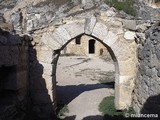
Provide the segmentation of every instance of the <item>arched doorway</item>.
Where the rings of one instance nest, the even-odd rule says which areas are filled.
[[[95,42],[97,42],[93,39],[92,39],[90,40],[89,41],[88,46],[89,54],[94,54],[95,52]]]
[[[58,116],[59,118],[62,110],[63,111],[65,110],[63,109],[68,109],[69,113],[68,112],[66,116],[62,116],[64,117],[68,116],[69,117],[73,115],[76,115],[76,119],[83,119],[85,117],[89,116],[88,110],[92,113],[94,112],[95,114],[100,115],[98,108],[98,106],[103,98],[107,96],[112,96],[114,92],[115,72],[114,63],[113,65],[113,60],[109,62],[110,61],[105,61],[98,56],[88,57],[90,56],[79,55],[75,56],[77,55],[60,54],[60,55],[57,60],[57,66],[56,71],[57,69],[56,78],[57,82],[56,87],[56,92],[58,111],[57,110]],[[102,43],[98,42],[101,40],[93,39],[84,39],[80,42],[82,42],[86,41],[86,44],[84,46],[87,50],[88,48],[86,45],[90,44],[92,44],[88,46],[94,47],[96,41],[96,45],[98,43],[105,48],[106,48],[108,47],[102,45]],[[70,45],[68,44],[72,44],[72,41],[77,40],[75,39],[77,38],[73,39],[67,44],[63,47],[65,48]],[[86,107],[81,107],[80,103],[81,104]],[[82,37],[84,36],[88,36],[86,35],[82,35]],[[75,51],[70,52],[73,53],[77,51]],[[114,59],[115,61],[116,63],[116,59]],[[83,117],[83,118],[79,118],[79,117]],[[63,50],[62,48],[61,51]],[[107,53],[107,48],[106,50]]]
[[[43,35],[44,40],[43,42],[44,46],[48,46],[47,47],[40,50],[39,53],[38,60],[51,64],[52,64],[52,76],[48,78],[52,78],[52,90],[50,90],[51,95],[53,99],[52,101],[55,106],[56,100],[56,95],[55,97],[56,89],[55,91],[56,85],[56,73],[57,63],[59,55],[59,52],[64,49],[67,44],[78,36],[85,34],[86,35],[90,36],[95,39],[102,43],[105,47],[106,46],[114,62],[115,68],[115,103],[116,109],[120,110],[123,109],[127,108],[132,105],[131,104],[132,100],[132,95],[134,84],[135,75],[136,67],[136,56],[135,58],[136,52],[135,47],[133,42],[126,42],[126,40],[119,32],[119,36],[115,33],[117,28],[108,30],[109,26],[100,20],[99,21],[95,20],[97,18],[92,17],[90,18],[84,19],[80,19],[72,20],[72,22],[65,23],[65,24],[60,26],[52,31]],[[121,31],[123,31],[123,24],[120,28]],[[48,66],[44,66],[44,69],[48,69]],[[50,81],[47,77],[46,80]],[[51,49],[50,51],[47,49]],[[48,38],[47,40],[45,39]]]

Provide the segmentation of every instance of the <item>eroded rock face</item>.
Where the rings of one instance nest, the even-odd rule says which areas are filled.
[[[138,51],[138,60],[139,60],[137,76],[134,93],[134,105],[135,109],[137,112],[146,113],[151,113],[160,114],[159,109],[160,111],[160,106],[159,108],[160,102],[159,96],[160,92],[160,79],[159,75],[160,65],[159,51],[160,47],[160,24],[159,22],[156,24],[152,25],[152,27],[148,30],[145,32],[146,36],[145,41],[144,41],[139,44]]]
[[[155,20],[159,20],[160,18],[160,13],[159,15],[160,9],[160,5],[159,7],[160,2],[158,0],[156,3],[156,0],[136,0],[137,12],[138,17],[141,17],[141,19],[149,20],[153,20],[151,21]]]

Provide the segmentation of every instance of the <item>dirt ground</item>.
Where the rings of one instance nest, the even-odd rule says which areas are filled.
[[[57,71],[57,100],[59,104],[63,104],[67,105],[69,112],[63,114],[66,114],[62,117],[65,118],[69,120],[82,120],[86,118],[86,117],[93,116],[102,115],[102,114],[98,109],[100,103],[103,99],[104,97],[114,95],[114,89],[113,87],[109,85],[101,84],[100,81],[101,80],[105,78],[107,73],[115,70],[114,68],[114,64],[111,62],[107,62],[103,60],[98,57],[94,57],[74,56],[64,56],[59,58],[58,62]],[[99,117],[99,119],[95,118],[95,120],[101,120]]]

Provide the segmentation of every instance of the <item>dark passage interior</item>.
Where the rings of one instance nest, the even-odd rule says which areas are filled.
[[[17,77],[16,76],[16,66],[4,66],[0,67],[0,99],[1,97],[0,101],[1,105],[10,104],[12,104],[13,100],[12,97],[15,97],[17,84],[16,81]]]
[[[91,39],[90,41],[89,39],[89,54],[94,54],[95,52],[95,40]]]

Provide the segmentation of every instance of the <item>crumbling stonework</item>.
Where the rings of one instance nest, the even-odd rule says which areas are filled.
[[[159,21],[160,19],[160,1],[156,0],[134,0],[136,1],[136,5],[137,15],[140,19],[144,20],[148,20],[155,21],[155,20]]]
[[[1,29],[0,30],[0,119],[5,120],[21,120],[25,118],[26,118],[27,114],[28,104],[29,99],[28,98],[28,49],[28,42],[26,42],[30,39],[26,36],[20,37],[19,35],[15,35]]]
[[[13,1],[9,0],[8,4],[12,4],[8,8],[0,7],[2,14],[0,14],[0,22],[8,22],[11,24],[0,24],[0,27],[11,32],[15,32],[21,34],[25,33],[29,34],[33,37],[33,41],[28,45],[26,41],[27,40],[26,36],[22,37],[15,34],[9,34],[9,32],[4,31],[0,31],[0,70],[6,69],[8,72],[8,65],[14,71],[16,78],[12,87],[10,85],[8,88],[13,88],[18,94],[14,95],[16,99],[20,100],[23,106],[27,105],[23,101],[26,101],[27,90],[30,92],[30,98],[32,107],[33,119],[52,119],[56,105],[56,70],[58,58],[61,51],[79,35],[84,35],[95,39],[106,47],[107,47],[112,57],[115,64],[116,75],[115,86],[115,104],[117,109],[124,109],[130,107],[134,96],[134,106],[136,111],[140,111],[142,106],[149,96],[158,94],[159,86],[159,27],[153,26],[149,31],[144,34],[147,29],[151,27],[151,23],[155,20],[159,20],[160,17],[158,8],[152,8],[143,4],[140,4],[139,15],[141,20],[135,20],[135,18],[121,11],[117,11],[114,7],[111,8],[103,2],[103,0],[81,0],[57,0],[56,5],[54,0],[44,0],[43,2],[40,0],[17,0]],[[13,106],[9,106],[13,112],[11,116],[13,118],[17,110],[17,104],[13,104]],[[138,61],[136,56],[137,44],[138,42],[138,57],[139,61],[137,70],[136,66]],[[6,6],[4,1],[0,1],[2,6]],[[136,73],[138,73],[138,77],[136,79]],[[26,106],[22,109],[25,110]],[[29,91],[28,89],[29,84]]]
[[[134,96],[134,107],[137,112],[146,113],[151,113],[160,114],[160,106],[159,108],[160,102],[159,96],[160,94],[160,51],[160,24],[159,22],[155,24],[150,28],[142,34],[145,34],[144,38],[140,37],[140,41],[139,41],[137,53],[138,57],[138,64],[137,69],[138,67],[137,74],[137,78],[135,83]]]

